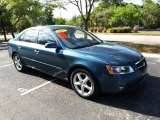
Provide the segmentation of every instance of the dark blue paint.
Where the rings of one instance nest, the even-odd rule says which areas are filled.
[[[58,41],[57,42],[61,48],[62,49],[56,48],[58,47],[53,46],[53,48],[45,48],[45,46],[44,45],[40,45],[36,43],[29,43],[18,41],[18,38],[23,32],[21,34],[14,39],[10,40],[9,43],[9,53],[11,57],[13,53],[18,53],[26,66],[29,66],[39,70],[46,73],[63,79],[67,79],[69,75],[69,71],[74,67],[83,67],[89,70],[98,79],[102,92],[109,92],[114,93],[119,92],[121,91],[120,87],[125,87],[125,88],[134,86],[143,80],[143,79],[147,73],[146,68],[143,72],[138,69],[135,64],[138,61],[143,57],[140,53],[133,49],[128,47],[115,44],[111,43],[104,43],[88,47],[76,49],[69,49],[66,47],[64,45],[56,34],[53,33],[54,38]],[[106,69],[106,65],[121,66],[132,66],[135,72],[131,73],[122,75],[118,74],[114,75],[109,74],[108,70]],[[68,27],[74,27],[72,26],[47,26],[43,28],[47,28],[54,30],[52,29]],[[39,55],[34,52],[35,50],[39,51]],[[22,46],[19,50],[18,46]]]

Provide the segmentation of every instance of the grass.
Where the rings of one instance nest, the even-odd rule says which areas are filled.
[[[158,45],[150,45],[138,44],[134,43],[122,42],[117,42],[115,43],[121,44],[132,47],[133,48],[134,48],[142,53],[142,52],[145,53],[153,53],[160,54],[160,46]]]
[[[5,41],[4,38],[0,38],[0,41]],[[7,38],[7,42],[9,39],[10,38]]]

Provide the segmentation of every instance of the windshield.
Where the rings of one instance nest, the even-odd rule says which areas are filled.
[[[68,27],[69,28],[59,29],[54,30],[54,31],[59,37],[65,45],[66,47],[74,49],[85,47],[86,47],[102,43],[102,41],[92,35],[85,31],[78,28],[74,28]]]

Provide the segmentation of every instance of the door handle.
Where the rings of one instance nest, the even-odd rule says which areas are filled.
[[[18,49],[21,49],[21,46],[18,46]]]
[[[34,53],[37,54],[40,52],[38,50],[34,50]]]

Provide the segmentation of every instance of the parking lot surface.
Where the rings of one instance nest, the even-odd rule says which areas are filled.
[[[42,73],[35,70],[29,69],[23,73],[19,72],[15,69],[11,59],[9,58],[7,50],[0,50],[0,120],[132,120],[130,119],[137,120],[160,120],[160,58],[147,57],[148,67],[148,71],[150,75],[147,77],[145,82],[140,88],[129,93],[119,94],[102,94],[100,97],[93,100],[88,100],[81,98],[75,94],[71,87],[69,83],[65,81],[57,79]]]

